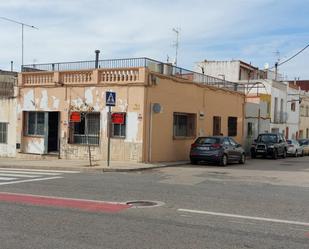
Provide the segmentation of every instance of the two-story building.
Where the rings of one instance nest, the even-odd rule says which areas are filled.
[[[16,87],[17,87],[17,72],[4,71],[0,70],[0,157],[15,157],[16,153],[16,121],[17,123],[16,114],[17,101],[16,99],[17,91]]]
[[[204,61],[197,63],[195,69],[211,76],[221,77],[224,79],[231,80],[245,85],[246,93],[246,117],[252,118],[246,122],[245,120],[245,130],[252,130],[246,126],[250,126],[253,120],[252,117],[255,117],[255,122],[252,127],[263,127],[263,129],[258,132],[265,132],[265,131],[285,134],[286,138],[297,138],[299,131],[299,102],[294,100],[292,96],[296,96],[298,90],[289,86],[289,83],[283,80],[282,76],[278,72],[267,69],[260,70],[259,68],[240,60],[224,61],[212,61],[204,60]],[[250,140],[250,131],[249,134],[245,133],[247,140]],[[262,118],[256,113],[265,114]]]
[[[39,154],[58,153],[61,158],[86,159],[90,149],[92,157],[99,160],[106,159],[108,134],[111,136],[111,160],[150,162],[188,160],[190,146],[197,136],[218,134],[230,135],[240,142],[243,138],[243,124],[245,96],[238,84],[218,78],[208,76],[160,62],[146,58],[136,58],[119,60],[99,60],[88,62],[40,64],[24,66],[23,71],[19,76],[19,85],[20,91],[17,116],[21,147],[20,153]],[[116,92],[116,106],[112,108],[112,124],[108,125],[110,118],[105,101],[105,96],[108,91]]]

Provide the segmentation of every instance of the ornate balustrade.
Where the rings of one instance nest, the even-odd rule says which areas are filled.
[[[45,86],[58,85],[78,85],[113,84],[141,83],[145,82],[145,68],[122,68],[120,69],[102,69],[88,70],[72,71],[48,72],[44,71],[40,72],[24,72],[19,75],[19,86]]]
[[[94,82],[93,81],[93,72],[92,70],[86,71],[75,71],[69,72],[71,71],[65,72],[60,72],[59,75],[59,82],[63,84],[87,84],[96,83]]]
[[[22,82],[21,80],[22,85],[27,86],[46,85],[50,85],[54,84],[54,79],[53,81],[54,73],[52,72],[37,72],[33,73],[23,73],[22,78]]]
[[[143,82],[145,77],[141,77],[144,75],[140,70],[139,68],[134,68],[130,69],[111,69],[113,70],[103,69],[99,70],[99,83],[128,83]]]

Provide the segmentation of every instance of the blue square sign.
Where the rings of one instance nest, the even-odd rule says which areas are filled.
[[[117,93],[113,92],[108,91],[107,93],[106,91],[106,106],[115,106],[116,104],[116,94]]]

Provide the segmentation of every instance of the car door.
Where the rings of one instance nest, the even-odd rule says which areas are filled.
[[[230,160],[232,157],[232,147],[228,138],[226,136],[224,139],[223,137],[223,142],[222,142],[224,149],[224,150]]]
[[[280,142],[278,148],[278,152],[280,155],[284,153],[285,148],[285,144],[286,142],[284,137],[280,134],[278,137],[278,142]]]
[[[230,138],[228,138],[231,145],[231,157],[233,160],[237,160],[239,159],[241,155],[240,151],[240,147],[238,147],[238,143],[232,138],[228,137]]]

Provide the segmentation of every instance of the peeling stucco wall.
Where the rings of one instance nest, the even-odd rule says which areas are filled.
[[[0,143],[0,157],[15,157],[16,155],[16,118],[17,106],[17,102],[15,98],[11,98],[9,99],[0,99],[0,122],[6,123],[8,124],[7,137],[7,142],[6,144],[2,143]]]
[[[100,112],[100,146],[91,146],[92,158],[95,160],[102,160],[106,159],[107,149],[107,120],[108,107],[105,106],[105,97],[106,91],[112,91],[116,92],[117,98],[117,103],[115,107],[112,107],[112,112],[127,112],[126,138],[112,138],[111,141],[112,160],[126,161],[124,160],[142,161],[143,147],[142,149],[143,133],[143,121],[144,87],[140,86],[132,87],[127,86],[103,87],[70,87],[66,88],[57,86],[46,88],[42,87],[26,88],[21,88],[21,97],[18,106],[19,119],[18,123],[20,128],[18,133],[22,134],[22,111],[56,111],[60,112],[60,128],[59,135],[61,140],[60,153],[62,158],[73,159],[88,159],[88,147],[85,145],[73,144],[69,144],[69,121],[68,119],[70,110],[77,110],[82,111],[86,108],[91,108],[96,112]],[[24,153],[34,153],[41,154],[44,149],[44,139],[34,141],[32,137],[24,135],[22,141],[23,144],[22,149]]]
[[[32,137],[28,137],[23,139],[23,150],[27,152],[27,153],[40,154],[44,154],[44,138]]]

